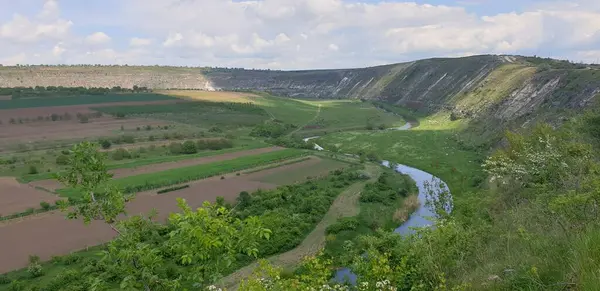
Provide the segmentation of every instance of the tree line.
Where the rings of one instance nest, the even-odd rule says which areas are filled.
[[[0,96],[12,96],[13,99],[24,98],[47,97],[77,96],[86,95],[104,95],[118,93],[140,93],[153,92],[148,87],[135,85],[131,88],[123,88],[119,86],[115,86],[110,88],[100,87],[81,87],[83,86],[75,87],[51,86],[43,87],[45,86],[27,87],[0,87]]]

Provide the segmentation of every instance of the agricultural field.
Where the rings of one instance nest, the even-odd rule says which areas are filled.
[[[79,190],[66,187],[53,179],[54,175],[66,169],[69,163],[71,145],[83,141],[95,141],[99,152],[106,156],[106,165],[112,176],[110,184],[136,197],[125,206],[129,215],[146,214],[153,209],[157,210],[156,221],[163,222],[171,213],[179,210],[176,198],[184,198],[191,207],[198,207],[207,201],[238,205],[236,212],[238,216],[261,215],[277,196],[295,203],[278,203],[278,211],[265,216],[271,228],[277,230],[275,242],[262,246],[261,255],[267,256],[290,250],[302,242],[325,214],[337,195],[356,183],[364,183],[356,172],[363,166],[356,162],[340,161],[328,156],[311,154],[310,145],[297,138],[321,131],[365,130],[372,125],[396,126],[404,123],[400,117],[363,102],[299,100],[252,93],[188,91],[161,91],[156,94],[118,94],[125,99],[116,100],[113,95],[91,96],[45,97],[43,102],[33,103],[29,99],[1,100],[5,102],[19,101],[2,107],[8,122],[0,123],[0,178],[0,210],[0,237],[9,238],[0,242],[0,274],[27,266],[27,256],[34,254],[43,261],[106,243],[114,239],[114,233],[106,224],[96,223],[86,226],[77,221],[66,221],[63,213],[56,211],[55,201],[62,199],[74,204],[82,202]],[[55,274],[67,265],[48,262],[47,275]],[[241,259],[229,272],[252,262],[250,257]],[[294,227],[288,227],[273,213],[298,220],[284,222]],[[93,254],[84,251],[74,256],[94,258]],[[42,283],[52,278],[43,276],[32,281]],[[252,204],[241,193],[252,193]]]

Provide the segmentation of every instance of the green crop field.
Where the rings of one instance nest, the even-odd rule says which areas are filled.
[[[165,120],[187,124],[210,127],[211,126],[227,127],[250,126],[260,123],[269,118],[268,113],[258,106],[253,104],[233,103],[224,103],[204,101],[194,101],[185,103],[171,104],[151,105],[129,106],[115,106],[92,108],[94,110],[109,114],[118,116],[151,118]]]
[[[164,171],[126,177],[112,180],[112,184],[122,189],[127,193],[132,193],[155,189],[206,178],[227,173],[243,170],[263,165],[298,157],[306,154],[306,151],[295,149],[286,149],[278,151],[257,155],[241,157],[236,159],[173,169]],[[71,197],[76,199],[80,193],[75,189],[61,189],[57,191],[62,197]]]
[[[113,94],[88,96],[66,97],[40,98],[5,100],[0,100],[0,109],[34,108],[35,107],[64,106],[94,104],[117,102],[151,101],[174,100],[179,100],[176,98],[158,94],[149,94],[145,93],[143,94]]]
[[[369,127],[373,129],[381,128],[380,129],[392,127],[401,126],[405,123],[401,117],[377,108],[370,103],[366,102],[343,100],[328,100],[324,101],[303,101],[320,109],[318,113],[306,126],[301,132],[308,132],[321,129],[333,130],[356,129],[364,129]]]

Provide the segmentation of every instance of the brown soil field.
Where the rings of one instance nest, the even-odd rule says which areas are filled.
[[[148,165],[135,168],[117,169],[109,171],[114,174],[113,178],[118,178],[168,170],[178,168],[221,161],[229,160],[245,156],[261,154],[276,151],[284,149],[280,147],[268,147],[266,148],[262,148],[235,152],[212,156],[196,158],[174,162],[170,162]],[[43,180],[41,181],[30,182],[30,185],[37,186],[53,191],[64,187],[57,180]]]
[[[28,108],[6,109],[0,109],[0,119],[3,123],[7,123],[12,118],[35,118],[39,116],[48,116],[52,114],[62,114],[69,113],[74,116],[78,113],[86,114],[96,112],[89,108],[94,107],[121,106],[127,106],[159,104],[165,104],[187,102],[180,100],[162,100],[158,101],[150,101],[144,102],[140,101],[126,102],[116,102],[93,104],[74,105],[66,106],[56,106],[42,107]],[[49,121],[50,122],[39,122],[42,123],[58,123]]]
[[[48,260],[52,256],[65,255],[71,252],[104,243],[113,238],[114,234],[110,228],[102,223],[95,222],[85,227],[82,221],[66,221],[62,212],[52,212],[15,221],[0,223],[0,255],[0,274],[25,267],[28,261],[28,256],[34,254],[39,256],[43,260]],[[135,199],[128,204],[127,209],[129,215],[146,214],[154,208],[158,211],[158,219],[165,219],[169,213],[178,211],[176,198],[184,198],[191,207],[195,208],[200,206],[205,201],[215,201],[217,196],[222,196],[227,200],[233,202],[241,191],[254,191],[260,189],[272,189],[278,187],[276,185],[249,180],[259,178],[261,174],[268,174],[275,170],[283,171],[305,166],[320,160],[316,158],[297,163],[246,175],[237,176],[233,173],[226,175],[223,181],[219,176],[191,183],[189,188],[158,195],[153,191],[138,194]]]
[[[115,119],[111,117],[93,118],[89,123],[82,124],[76,121],[67,121],[47,122],[24,124],[8,125],[6,124],[0,125],[0,149],[6,149],[8,146],[22,143],[59,140],[68,140],[88,138],[116,135],[122,125],[126,128],[130,128],[141,127],[147,125],[153,126],[170,124],[169,122],[149,119],[143,119],[139,118],[133,119]]]
[[[40,208],[40,202],[44,201],[53,204],[59,197],[43,191],[35,189],[34,187],[27,185],[18,183],[15,178],[4,178],[0,177],[0,216],[5,216],[25,211],[29,208]]]

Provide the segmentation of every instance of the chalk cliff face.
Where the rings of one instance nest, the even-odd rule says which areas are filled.
[[[553,61],[513,56],[482,55],[462,58],[431,59],[367,68],[326,70],[284,71],[196,68],[116,66],[64,66],[0,67],[0,87],[37,86],[131,87],[135,85],[158,89],[247,90],[263,90],[277,95],[303,98],[374,99],[407,106],[425,113],[431,113],[443,110],[455,112],[457,116],[471,117],[476,116],[506,121],[524,119],[541,110],[585,108],[600,92],[600,68],[596,66],[589,67]]]

